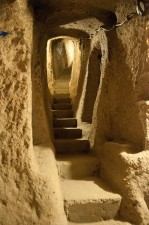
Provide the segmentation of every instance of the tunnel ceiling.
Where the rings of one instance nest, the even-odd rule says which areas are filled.
[[[44,6],[49,7],[62,7],[70,5],[75,7],[79,7],[80,8],[81,4],[82,5],[90,7],[90,6],[100,8],[106,10],[114,11],[116,6],[117,0],[29,0],[30,3],[35,7],[40,7]]]

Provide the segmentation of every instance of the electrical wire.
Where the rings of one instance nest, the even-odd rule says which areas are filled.
[[[126,17],[124,21],[121,22],[116,24],[109,28],[105,28],[107,27],[104,25],[100,26],[99,28],[95,30],[95,32],[88,37],[83,37],[85,38],[80,39],[80,43],[81,41],[82,43],[83,39],[91,39],[96,36],[99,32],[99,31],[103,31],[108,32],[114,29],[116,29],[116,28],[121,26],[130,21],[133,17],[137,15],[137,11],[135,12],[134,12],[130,14]]]

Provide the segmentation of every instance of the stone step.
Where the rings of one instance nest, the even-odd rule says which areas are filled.
[[[56,110],[71,110],[72,108],[72,104],[68,103],[54,103],[53,105],[53,109]]]
[[[53,122],[53,126],[56,127],[77,127],[77,119],[73,118],[56,118],[58,119],[54,119]]]
[[[68,155],[58,155],[56,156],[58,172],[59,172],[59,176],[66,179],[78,179],[82,177],[95,175],[99,174],[99,166],[100,168],[99,162],[99,158],[96,156],[90,153],[86,154],[82,154]]]
[[[85,223],[98,222],[104,220],[108,220],[113,219],[117,216],[120,206],[121,200],[121,196],[112,192],[106,185],[106,184],[97,177],[90,176],[92,177],[85,177],[80,180],[71,180],[63,179],[62,181],[63,197],[64,195],[65,212],[69,221],[79,223]]]
[[[54,85],[54,88],[57,89],[68,89],[69,87],[69,80],[58,80],[60,81],[56,81]]]
[[[73,117],[73,111],[71,110],[52,110],[54,117],[59,118],[69,118]]]
[[[69,89],[63,88],[65,89],[61,89],[57,88],[58,89],[54,89],[54,95],[57,94],[69,94]]]
[[[58,139],[56,140],[55,138],[54,143],[54,144],[56,151],[56,153],[68,154],[69,153],[88,152],[90,148],[90,144],[88,140],[80,139]]]
[[[70,99],[70,94],[55,94],[54,96],[54,100],[55,99],[58,101],[60,101],[60,99],[64,101],[64,103],[66,99]]]
[[[78,223],[68,222],[68,225],[133,225],[133,224],[126,222],[119,221],[115,220],[108,220],[106,221],[99,222],[87,223],[88,224],[84,223]]]
[[[82,130],[78,128],[54,128],[54,137],[57,139],[73,139],[82,138]]]
[[[58,98],[54,97],[53,99],[53,103],[70,103],[71,102],[71,98],[70,97],[66,97],[62,98],[64,97],[60,98],[62,97],[56,97]]]

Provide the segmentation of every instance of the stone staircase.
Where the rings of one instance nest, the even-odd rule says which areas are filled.
[[[53,120],[54,140],[54,144],[56,151],[57,169],[58,167],[59,176],[61,180],[62,187],[64,199],[64,207],[65,211],[68,221],[76,223],[88,223],[88,224],[105,220],[115,219],[118,213],[121,201],[121,196],[112,192],[108,186],[99,178],[99,160],[97,156],[90,152],[90,142],[82,137],[82,130],[79,128],[77,128],[77,120],[73,116],[71,101],[69,94],[65,92],[65,94],[55,94],[53,101]]]

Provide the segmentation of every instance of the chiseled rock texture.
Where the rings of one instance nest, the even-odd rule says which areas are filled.
[[[102,66],[101,75],[100,86],[97,99],[98,103],[97,110],[95,114],[95,126],[98,122],[95,141],[95,145],[97,145],[104,142],[104,139],[111,141],[117,141],[130,142],[134,144],[138,150],[142,150],[144,146],[144,135],[140,120],[139,119],[139,109],[137,103],[140,99],[145,99],[145,90],[141,90],[142,84],[140,84],[140,80],[147,66],[145,61],[147,60],[147,47],[146,40],[147,42],[146,29],[148,16],[144,17],[136,16],[132,20],[115,30],[106,33],[106,38],[102,45],[106,42],[106,44],[108,51],[107,55]],[[124,21],[127,15],[135,11],[135,8],[128,3],[128,1],[123,1],[117,5],[116,14],[119,22]]]
[[[0,98],[0,106],[1,110],[0,121],[0,224],[5,225],[16,225],[20,224],[24,225],[43,224],[49,224],[53,225],[66,224],[66,221],[63,208],[63,203],[59,188],[58,178],[53,151],[53,145],[48,144],[47,150],[51,163],[49,173],[45,175],[34,154],[37,149],[33,149],[32,132],[32,96],[31,73],[31,61],[33,46],[33,16],[32,11],[28,6],[27,1],[18,0],[11,4],[9,8],[7,4],[2,4],[0,11],[0,27],[2,30],[10,32],[10,35],[5,38],[0,37],[0,83],[1,87]],[[45,163],[43,159],[43,164]]]
[[[103,145],[102,150],[100,154],[101,160],[101,174],[102,178],[109,182],[116,191],[121,194],[122,198],[122,202],[120,212],[120,216],[124,219],[131,222],[133,224],[143,224],[147,225],[149,221],[149,182],[148,178],[149,174],[149,167],[148,162],[149,158],[148,151],[144,151],[137,153],[133,152],[132,146],[128,145],[111,142],[108,142]]]
[[[109,187],[116,190],[122,197],[120,215],[122,219],[136,225],[149,225],[149,185],[148,181],[149,173],[149,153],[144,142],[149,139],[144,131],[142,124],[149,124],[139,119],[140,110],[138,102],[149,100],[148,56],[149,36],[148,22],[149,16],[137,16],[122,26],[109,32],[101,31],[91,40],[86,39],[82,41],[81,37],[89,37],[100,25],[109,23],[112,17],[116,14],[119,22],[123,21],[130,13],[134,12],[135,8],[132,1],[126,0],[79,0],[73,1],[47,0],[0,0],[0,30],[9,32],[8,36],[4,38],[0,36],[0,116],[0,225],[67,225],[66,217],[64,213],[63,200],[59,183],[54,154],[54,148],[52,143],[53,135],[51,130],[52,114],[49,110],[51,97],[48,91],[46,64],[46,47],[49,39],[61,36],[70,36],[75,40],[77,56],[74,61],[76,66],[72,70],[72,78],[70,84],[70,91],[73,102],[75,115],[78,120],[79,126],[84,128],[84,135],[89,138],[92,149],[98,154],[101,167],[100,174]],[[103,222],[103,224],[110,224],[110,222]]]

